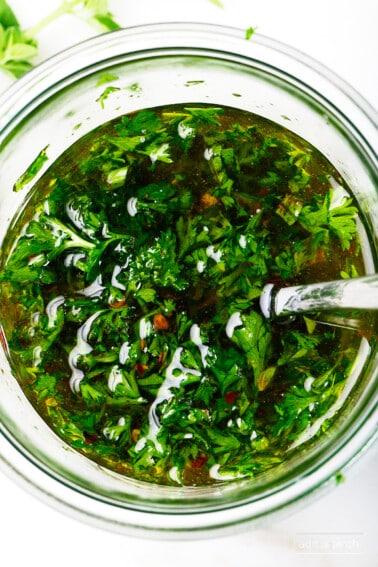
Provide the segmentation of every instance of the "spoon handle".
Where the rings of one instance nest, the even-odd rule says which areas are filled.
[[[304,312],[346,309],[378,309],[378,273],[368,276],[328,282],[295,286],[275,290],[273,284],[268,284],[264,287],[260,300],[261,311],[266,318],[270,318]]]

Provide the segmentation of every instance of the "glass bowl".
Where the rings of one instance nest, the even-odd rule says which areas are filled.
[[[361,233],[364,239],[366,272],[377,272],[378,238],[377,146],[377,134],[374,111],[357,93],[327,69],[300,53],[280,43],[259,35],[247,42],[241,30],[203,24],[174,23],[143,26],[112,32],[82,43],[50,59],[18,81],[1,97],[0,109],[0,243],[26,201],[32,185],[17,193],[12,190],[14,183],[44,147],[48,146],[49,159],[38,176],[72,143],[97,126],[119,115],[143,108],[183,102],[209,103],[240,108],[259,114],[294,131],[320,150],[340,172],[356,196],[361,212]],[[12,364],[2,335],[0,378],[0,460],[2,468],[29,490],[59,509],[92,524],[124,533],[144,536],[190,538],[223,533],[262,522],[314,497],[335,484],[335,475],[346,468],[372,444],[376,433],[376,400],[378,369],[378,342],[363,340],[349,382],[335,408],[339,410],[331,434],[305,445],[298,455],[257,480],[243,480],[206,487],[179,487],[157,486],[121,477],[89,460],[69,447],[53,433],[28,402],[12,372]],[[106,86],[96,86],[104,72],[118,75],[102,105],[98,102]]]

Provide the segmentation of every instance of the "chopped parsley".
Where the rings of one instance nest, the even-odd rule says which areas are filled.
[[[106,72],[102,74],[101,74],[96,84],[97,87],[102,85],[108,83],[118,80],[119,76],[115,74],[110,72]]]
[[[265,284],[292,285],[364,272],[356,225],[357,209],[341,177],[321,154],[291,132],[259,116],[231,108],[189,104],[142,110],[113,120],[80,139],[43,174],[5,241],[0,262],[0,317],[21,386],[39,413],[68,444],[97,462],[127,476],[164,484],[200,485],[244,477],[254,477],[284,462],[302,434],[321,421],[319,436],[332,426],[328,413],[342,393],[360,343],[360,332],[319,324],[315,316],[298,317],[289,324],[264,319],[259,311],[259,297]],[[41,158],[22,179],[21,186],[40,166]],[[107,87],[99,102],[103,104],[112,87]]]
[[[254,34],[256,30],[256,28],[252,27],[250,27],[246,29],[245,34],[245,38],[246,40],[250,40]]]
[[[48,162],[47,150],[49,146],[47,146],[40,151],[38,155],[33,161],[28,168],[20,177],[16,182],[14,186],[14,191],[19,191],[32,181],[35,177],[40,171],[44,165],[47,160]]]
[[[110,95],[115,92],[119,91],[120,89],[119,87],[109,86],[108,85],[103,91],[100,96],[96,99],[96,102],[100,102],[99,103],[102,108],[105,108],[105,102]]]

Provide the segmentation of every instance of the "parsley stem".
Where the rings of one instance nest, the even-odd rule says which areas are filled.
[[[24,32],[27,37],[33,38],[39,34],[43,29],[49,25],[54,21],[63,15],[67,14],[72,13],[74,8],[81,3],[81,0],[74,0],[70,1],[64,0],[58,8],[53,11],[40,21],[36,25],[29,28]]]

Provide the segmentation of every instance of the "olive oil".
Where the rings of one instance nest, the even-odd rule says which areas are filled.
[[[316,313],[287,323],[266,321],[259,312],[259,297],[266,282],[288,285],[363,275],[364,269],[356,223],[358,210],[348,187],[333,166],[318,150],[290,131],[259,116],[233,108],[202,105],[177,105],[142,110],[107,123],[76,142],[43,175],[8,238],[9,253],[3,255],[0,276],[1,318],[14,367],[23,390],[42,417],[63,440],[88,457],[121,474],[150,482],[175,485],[200,485],[256,476],[284,462],[304,432],[324,417],[322,432],[333,425],[326,415],[345,387],[363,334],[369,340],[369,320],[354,314],[360,324],[356,330],[318,323]]]

